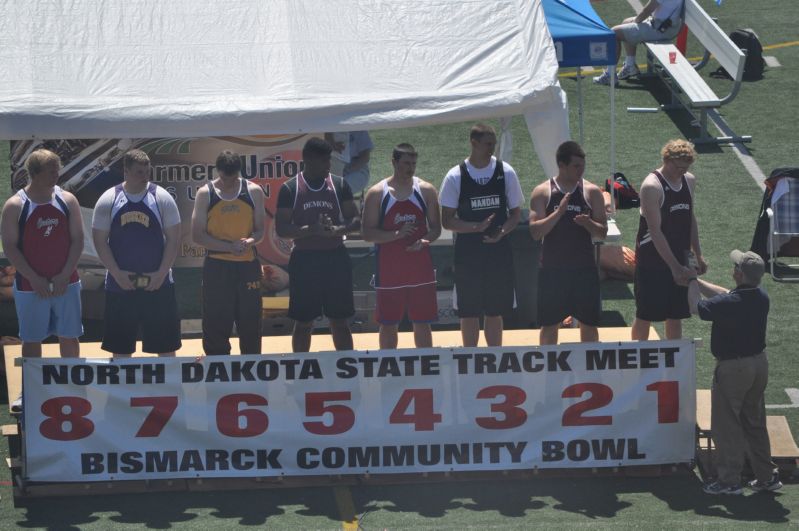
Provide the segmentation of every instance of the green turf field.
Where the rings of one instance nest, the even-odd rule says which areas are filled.
[[[342,528],[348,500],[363,529],[419,527],[423,528],[638,527],[718,527],[755,528],[769,522],[799,527],[799,478],[788,482],[778,494],[725,498],[703,495],[698,477],[618,479],[545,479],[403,486],[369,486],[265,491],[136,495],[34,501],[25,509],[12,508],[8,471],[0,470],[0,527],[99,529],[126,526],[133,528],[225,528],[243,525],[277,528]],[[759,34],[767,55],[775,57],[782,66],[768,69],[763,80],[744,84],[738,98],[720,112],[736,133],[754,136],[747,147],[766,176],[774,167],[799,165],[794,148],[799,109],[795,102],[796,69],[799,62],[799,33],[794,22],[799,19],[799,2],[780,0],[725,0],[720,8],[714,0],[700,1],[726,32],[739,27],[751,27]],[[728,252],[733,248],[749,249],[762,194],[730,147],[702,147],[693,171],[698,177],[697,209],[702,247],[710,266],[708,280],[731,286]],[[695,135],[683,113],[627,113],[626,107],[653,107],[665,95],[656,82],[622,82],[617,91],[617,166],[638,187],[643,177],[659,163],[659,148],[670,138]],[[391,146],[404,140],[421,150],[417,174],[438,184],[448,169],[468,153],[468,124],[374,131],[373,175],[388,175]],[[799,387],[799,369],[795,347],[799,333],[799,285],[775,283],[767,276],[763,283],[772,300],[768,337],[771,378],[766,398],[768,404],[788,404],[785,388]],[[599,184],[609,173],[608,87],[592,86],[588,78],[584,84],[587,167],[586,177]],[[514,165],[527,195],[543,176],[522,121],[514,120]],[[709,324],[691,319],[684,324],[685,336],[706,339],[697,353],[698,387],[709,388],[713,365],[709,349]],[[629,325],[633,316],[632,286],[617,281],[604,284],[604,309],[618,312]],[[595,1],[596,9],[609,25],[633,13],[627,1]],[[625,245],[633,246],[638,213],[623,211],[617,216]],[[573,130],[577,135],[575,78],[564,71],[561,81],[571,101]],[[799,408],[769,411],[786,415],[795,436],[799,439]],[[0,199],[8,194],[7,163],[0,162]],[[728,92],[726,80],[709,82],[719,95]],[[689,57],[700,55],[689,36]],[[0,421],[7,423],[6,406],[0,403]],[[0,160],[7,161],[7,146],[0,145]],[[2,444],[0,453],[4,458],[8,451]]]

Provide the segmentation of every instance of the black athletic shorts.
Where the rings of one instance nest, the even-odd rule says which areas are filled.
[[[495,244],[483,244],[458,249],[456,243],[454,266],[455,288],[455,307],[460,318],[469,318],[485,316],[495,317],[509,314],[514,308],[514,274],[512,250],[506,237]]]
[[[591,326],[599,326],[601,311],[601,300],[599,274],[596,267],[572,270],[548,268],[540,269],[538,275],[537,305],[538,309],[538,323],[542,326],[551,326],[562,322],[566,317],[571,315],[584,324]]]
[[[658,322],[670,319],[684,319],[690,317],[690,312],[687,299],[687,287],[677,285],[669,269],[649,269],[636,267],[634,282],[634,286],[636,305],[636,317],[641,320]]]
[[[169,284],[166,280],[160,289],[154,291],[134,290],[121,292],[113,291],[106,291],[104,326],[104,333],[101,348],[106,351],[117,354],[133,354],[136,350],[136,343],[140,329],[143,346],[143,351],[149,353],[163,353],[175,351],[181,348],[180,327],[174,284]]]
[[[355,312],[354,308],[351,260],[345,246],[330,250],[293,250],[289,261],[290,295],[288,317],[300,322],[309,322],[323,315],[333,319],[344,319],[353,316]]]

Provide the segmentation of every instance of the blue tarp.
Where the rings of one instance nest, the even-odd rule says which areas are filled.
[[[606,65],[615,63],[615,38],[614,34],[596,13],[588,0],[542,0],[547,23],[555,45],[558,63],[561,67],[592,66]]]

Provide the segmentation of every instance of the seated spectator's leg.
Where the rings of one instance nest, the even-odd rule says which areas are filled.
[[[313,322],[311,321],[305,322],[295,321],[292,337],[292,348],[293,352],[309,352],[311,343],[312,329]]]
[[[344,351],[353,350],[353,339],[347,318],[329,318],[329,324],[335,348],[339,351]]]
[[[597,342],[599,338],[598,337],[598,327],[590,325],[580,322],[580,334],[581,342]]]
[[[398,324],[381,324],[379,328],[379,345],[381,349],[396,349],[398,342]]]
[[[558,324],[542,326],[540,332],[539,341],[540,345],[544,345],[557,344],[558,340],[558,332],[560,325],[558,322]]]
[[[632,325],[631,330],[631,340],[647,340],[649,336],[650,325],[651,325],[650,321],[642,320],[644,319],[635,318]]]
[[[427,348],[432,347],[432,334],[431,325],[428,323],[413,323],[413,327],[415,346],[418,348]]]
[[[22,344],[21,351],[22,357],[29,358],[40,358],[42,354],[41,342],[33,342],[23,341]]]
[[[487,346],[502,346],[503,326],[503,319],[502,315],[494,316],[490,316],[486,315],[484,318],[484,333]]]
[[[666,339],[678,339],[682,338],[682,321],[679,319],[667,319],[665,322],[665,331]]]
[[[463,346],[466,347],[474,347],[478,344],[480,327],[478,317],[464,317],[460,319],[460,324]]]

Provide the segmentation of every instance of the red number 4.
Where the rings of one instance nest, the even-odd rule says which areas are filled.
[[[442,422],[442,415],[434,412],[433,389],[408,389],[403,392],[398,401],[389,418],[390,423],[395,424],[405,423],[414,424],[414,431],[432,431],[437,423]],[[408,413],[408,410],[413,402],[413,413]]]

